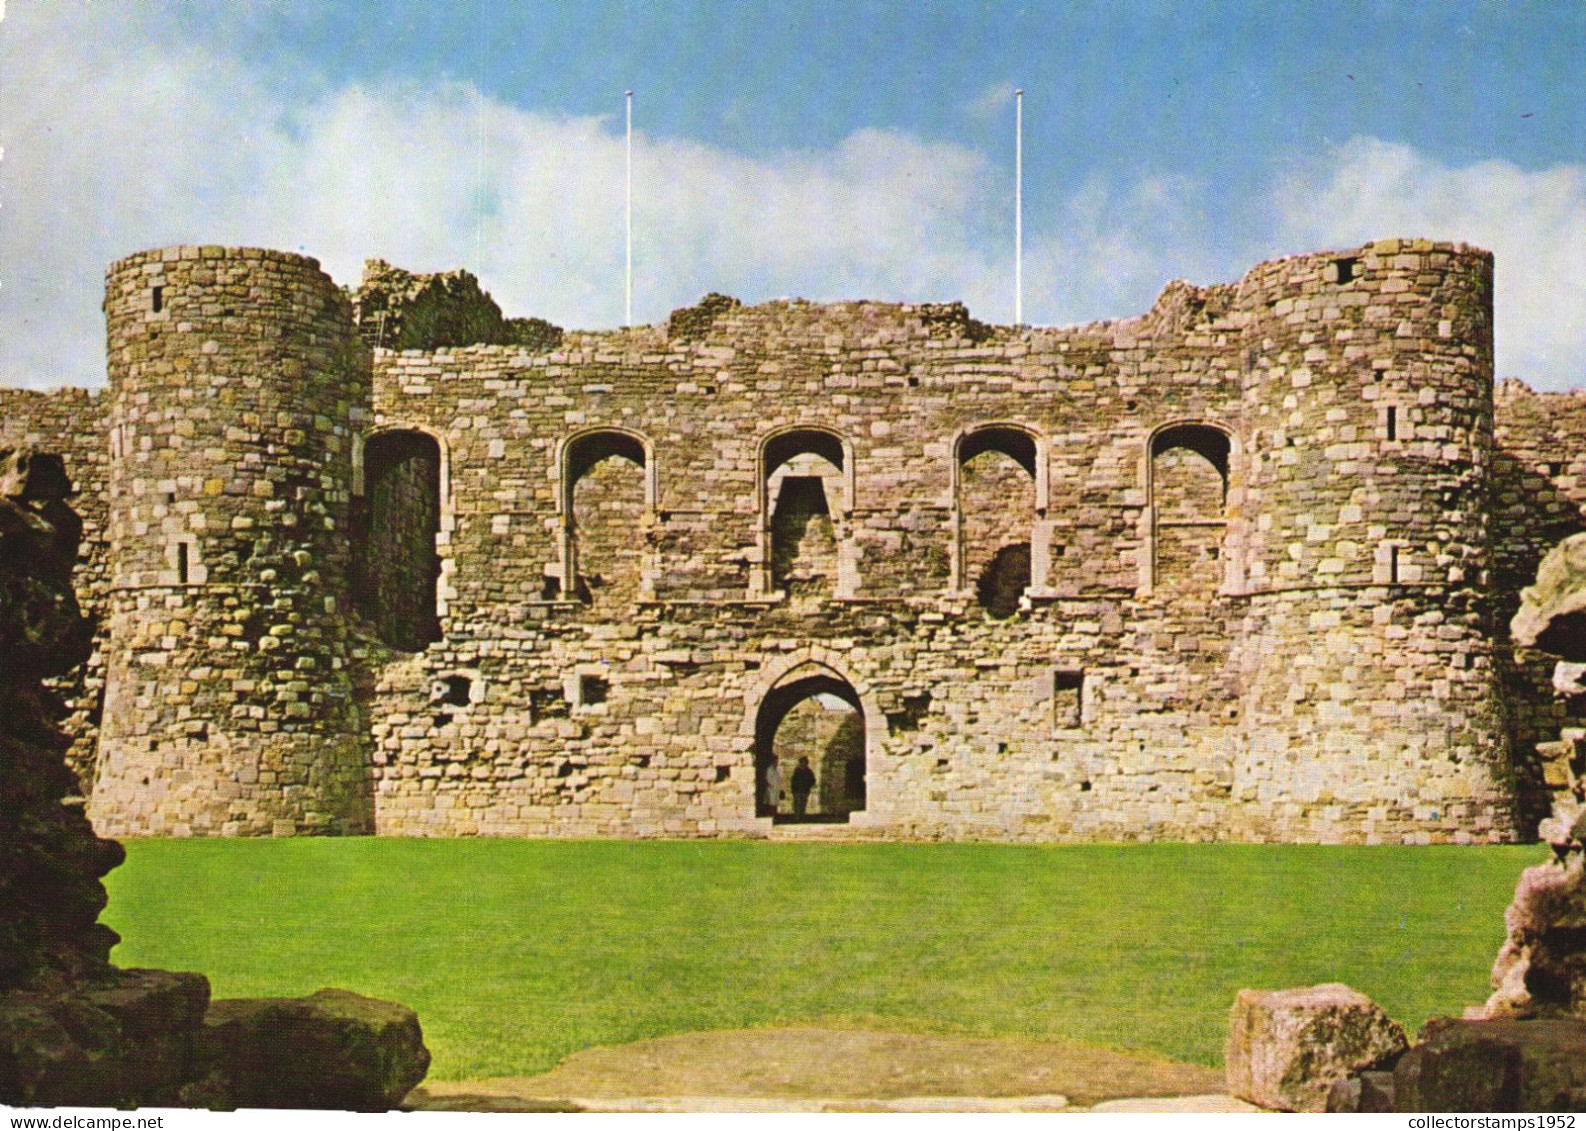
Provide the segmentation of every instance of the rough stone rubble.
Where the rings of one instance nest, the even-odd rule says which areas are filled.
[[[77,606],[71,580],[82,524],[66,501],[71,490],[60,457],[24,450],[0,450],[0,673],[0,897],[0,1104],[15,1105],[391,1108],[422,1078],[429,1062],[415,1014],[404,1007],[334,990],[291,1001],[211,1001],[208,981],[200,974],[115,968],[108,957],[119,937],[97,919],[107,900],[101,877],[124,859],[120,844],[97,836],[83,813],[75,776],[62,758],[69,744],[55,723],[63,705],[42,681],[68,672],[88,654],[93,627]]]

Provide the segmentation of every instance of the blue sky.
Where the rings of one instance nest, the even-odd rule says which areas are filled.
[[[1499,371],[1551,389],[1586,384],[1586,12],[1582,3],[791,3],[107,2],[12,0],[0,31],[0,381],[29,385],[102,382],[99,294],[105,262],[135,249],[175,242],[254,243],[310,252],[342,283],[355,283],[364,257],[381,256],[417,270],[469,267],[511,312],[593,329],[622,321],[622,90],[635,89],[636,319],[654,322],[713,288],[753,301],[776,297],[965,300],[979,318],[1011,320],[1012,89],[1026,89],[1025,320],[1053,325],[1139,313],[1170,278],[1228,282],[1260,259],[1399,234],[1465,239],[1499,254]]]

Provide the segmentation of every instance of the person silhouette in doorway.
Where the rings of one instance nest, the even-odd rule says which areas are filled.
[[[806,815],[809,796],[816,783],[816,778],[807,757],[800,757],[791,777],[791,789],[793,796],[795,817],[802,817]]]

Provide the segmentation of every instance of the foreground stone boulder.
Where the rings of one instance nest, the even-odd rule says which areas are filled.
[[[1391,1070],[1377,1069],[1363,1072],[1334,1082],[1329,1091],[1325,1110],[1329,1113],[1391,1113],[1396,1112],[1394,1075]]]
[[[1539,835],[1552,849],[1553,859],[1523,871],[1505,916],[1506,938],[1492,969],[1493,994],[1475,1016],[1488,1019],[1586,1017],[1586,730],[1565,728],[1556,742],[1538,744],[1545,784],[1551,796],[1551,814],[1539,824]],[[1540,563],[1535,584],[1522,592],[1522,605],[1510,623],[1516,644],[1542,649],[1560,658],[1553,682],[1561,695],[1581,695],[1586,674],[1586,534],[1575,534],[1556,545]]]
[[[1394,1070],[1394,1107],[1397,1112],[1572,1112],[1586,1110],[1586,1019],[1559,1018],[1547,1020],[1432,1019],[1422,1031],[1417,1044],[1400,1059]]]
[[[393,1109],[423,1079],[430,1062],[416,1013],[404,1006],[338,989],[323,989],[305,998],[217,1000],[210,1005],[198,1043],[197,1062],[208,1074],[190,1094],[194,1100],[213,1107],[300,1108],[372,1111]]]
[[[423,1078],[430,1061],[416,1014],[406,1007],[340,990],[323,990],[306,998],[209,1000],[210,986],[202,975],[150,970],[113,970],[94,981],[62,989],[17,990],[0,996],[0,1104],[132,1107],[286,1108],[373,1111],[394,1109]]]
[[[1573,1017],[1586,1018],[1586,860],[1581,852],[1566,845],[1562,857],[1524,870],[1518,882],[1514,898],[1505,915],[1507,935],[1491,971],[1494,991],[1479,1013],[1486,1019]]]
[[[1228,1090],[1234,1096],[1263,1107],[1298,1112],[1326,1111],[1328,1092],[1337,1081],[1392,1060],[1408,1047],[1404,1030],[1366,996],[1341,983],[1331,983],[1312,987],[1272,991],[1240,990],[1231,1011],[1225,1058]]]
[[[1534,647],[1574,664],[1586,663],[1586,534],[1577,534],[1564,539],[1544,556],[1533,585],[1521,591],[1521,606],[1511,621],[1511,630],[1515,643],[1524,647]]]
[[[0,1102],[10,1104],[126,1107],[140,1104],[173,1105],[181,1103],[181,1090],[191,1077],[194,1044],[209,998],[209,984],[201,975],[152,970],[110,970],[91,981],[64,989],[56,987],[24,988],[0,995]]]

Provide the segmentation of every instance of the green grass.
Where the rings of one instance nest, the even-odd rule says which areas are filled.
[[[219,996],[296,995],[332,984],[408,1003],[419,1010],[439,1078],[538,1073],[577,1049],[690,1030],[843,1019],[889,1028],[1042,1038],[1060,1037],[1219,1065],[1228,1008],[1237,989],[1344,981],[1369,995],[1409,1028],[1482,999],[1516,875],[1543,854],[1538,848],[1363,848],[1209,845],[1038,847],[957,845],[356,839],[130,841],[128,863],[107,878],[112,900],[104,918],[125,937],[112,958],[119,964],[205,971]]]

